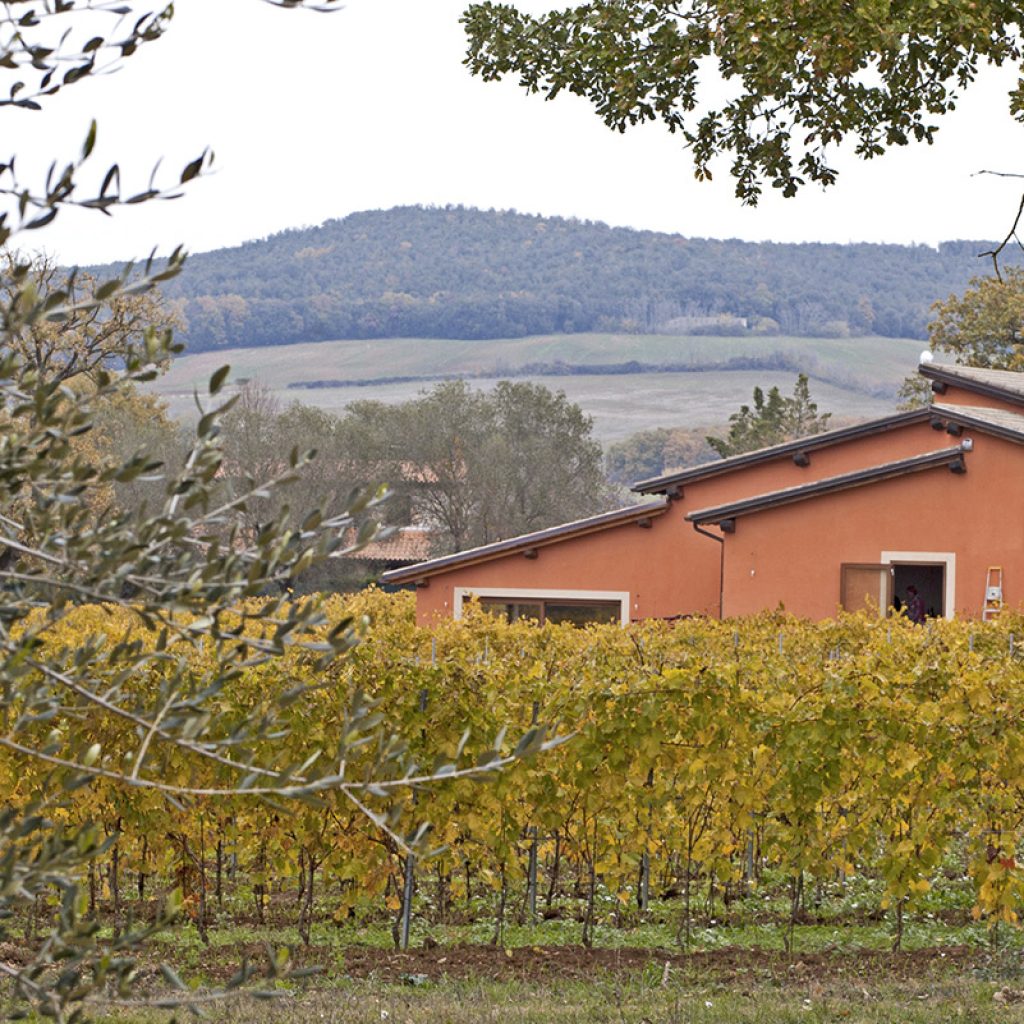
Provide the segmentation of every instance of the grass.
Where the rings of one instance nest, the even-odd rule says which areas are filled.
[[[827,339],[783,337],[737,338],[580,334],[480,341],[425,339],[385,339],[369,341],[338,341],[248,349],[234,349],[181,357],[153,386],[179,416],[193,415],[192,391],[203,388],[214,370],[226,362],[233,367],[232,379],[257,378],[285,401],[297,400],[337,412],[354,400],[404,401],[415,396],[429,381],[291,391],[287,385],[298,381],[333,380],[372,381],[381,378],[479,374],[474,384],[483,388],[525,364],[563,362],[588,366],[635,361],[647,364],[684,364],[696,370],[734,358],[769,358],[778,352],[813,377],[812,391],[822,410],[830,410],[838,416],[863,418],[891,411],[895,402],[889,397],[916,366],[921,341],[883,338]],[[527,377],[564,392],[595,418],[595,435],[605,443],[637,431],[657,426],[699,427],[723,422],[751,395],[754,385],[792,390],[794,371],[706,370],[687,372]]]
[[[936,976],[897,983],[833,976],[801,977],[799,972],[785,984],[769,983],[754,976],[725,983],[701,974],[684,977],[651,970],[626,978],[599,974],[587,981],[494,983],[485,979],[443,981],[438,983],[383,985],[373,980],[348,981],[296,991],[270,1002],[245,999],[224,1006],[212,1018],[227,1024],[450,1024],[478,1024],[495,1021],[511,1024],[677,1024],[843,1024],[1011,1024],[1024,1021],[1020,990],[985,979]],[[142,1024],[161,1019],[150,1013],[119,1016],[127,1024]]]
[[[882,911],[883,881],[856,875],[844,883],[823,883],[793,930],[793,950],[796,954],[891,949],[894,931],[894,910]],[[725,909],[719,900],[711,911],[694,897],[689,953],[727,949],[783,951],[789,907],[787,880],[767,870],[761,883]],[[957,946],[988,950],[994,939],[986,921],[972,918],[973,884],[962,876],[942,879],[906,913],[902,948],[909,951]],[[682,920],[681,899],[652,899],[648,912],[624,906],[599,884],[595,904],[595,949],[658,949],[679,952],[677,938]],[[446,922],[437,921],[428,880],[417,891],[413,910],[410,947],[449,947],[491,945],[495,930],[493,897],[476,893],[469,903],[459,899]],[[582,903],[567,893],[555,898],[548,919],[523,920],[521,894],[510,900],[500,945],[509,949],[578,946],[582,940]],[[368,897],[353,919],[333,922],[330,903],[320,906],[312,928],[311,945],[334,956],[354,945],[392,951],[392,914],[382,913],[378,897]],[[211,948],[227,949],[255,942],[299,946],[294,897],[278,896],[268,911],[268,924],[258,927],[250,916],[244,920],[228,902],[209,932]],[[184,926],[166,931],[156,941],[166,946],[166,954],[188,966],[198,966],[205,950],[194,927]],[[1000,949],[1024,951],[1024,929],[1004,927],[998,935]],[[248,900],[240,893],[233,902],[248,913]]]
[[[794,928],[793,952],[782,951],[789,892],[785,875],[766,869],[760,883],[725,907],[700,907],[686,953],[675,944],[681,909],[678,898],[655,900],[644,914],[599,891],[594,950],[580,947],[579,901],[569,887],[555,898],[552,909],[565,916],[530,924],[514,921],[522,893],[513,893],[503,947],[491,945],[493,898],[480,892],[450,908],[455,924],[434,921],[428,883],[417,896],[411,949],[393,949],[390,914],[368,897],[357,919],[332,924],[330,898],[320,906],[310,948],[301,946],[295,924],[295,893],[277,893],[267,908],[268,925],[252,924],[251,893],[243,885],[230,893],[204,944],[188,922],[166,932],[145,960],[171,963],[193,987],[216,985],[231,975],[243,955],[257,962],[264,945],[292,947],[296,967],[319,963],[324,972],[310,980],[272,982],[270,1001],[247,997],[215,1006],[209,1017],[224,1024],[476,1024],[493,1021],[511,1024],[809,1024],[948,1024],[1024,1024],[1024,931],[1004,926],[995,934],[971,916],[973,889],[952,855],[936,875],[934,886],[907,915],[902,951],[892,952],[893,912],[881,910],[882,881],[858,876],[807,887],[803,921]],[[135,1009],[104,1016],[126,1024],[153,1024],[166,1018],[155,1011]]]

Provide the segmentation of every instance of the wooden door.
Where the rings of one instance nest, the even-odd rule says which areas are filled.
[[[892,603],[893,589],[893,566],[884,564],[869,564],[848,563],[841,565],[841,583],[840,604],[843,610],[850,612],[866,611],[873,615],[885,616]]]

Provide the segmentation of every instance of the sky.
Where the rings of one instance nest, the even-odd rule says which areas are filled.
[[[910,146],[869,162],[840,158],[840,184],[826,190],[809,188],[789,201],[770,191],[757,210],[739,204],[724,165],[711,183],[694,180],[691,159],[677,139],[654,124],[620,134],[607,129],[585,101],[568,95],[549,103],[509,82],[482,83],[463,69],[462,0],[349,0],[346,9],[331,15],[281,10],[256,0],[178,0],[174,22],[163,39],[143,49],[116,73],[80,84],[51,99],[40,114],[5,109],[0,160],[16,152],[22,179],[43,173],[50,159],[74,156],[94,116],[98,122],[97,175],[117,160],[127,184],[143,188],[157,159],[175,172],[209,145],[215,152],[215,172],[190,186],[184,199],[119,211],[114,218],[71,212],[31,239],[65,263],[91,263],[139,257],[180,244],[197,253],[359,211],[411,204],[455,204],[579,218],[693,236],[788,241],[935,243],[943,239],[1001,237],[1011,224],[1024,182],[976,174],[983,169],[1024,173],[1024,130],[1006,114],[1009,74],[985,73],[943,124],[934,146]],[[527,0],[519,6],[538,13],[552,6],[542,0]]]

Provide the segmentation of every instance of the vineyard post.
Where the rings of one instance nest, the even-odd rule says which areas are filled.
[[[649,847],[651,836],[651,820],[653,813],[653,805],[649,800],[646,807],[647,813],[647,822],[645,846],[641,858],[639,882],[637,892],[637,899],[638,909],[642,912],[646,912],[649,908],[650,872],[650,860]],[[649,770],[645,785],[646,790],[652,788],[654,783],[654,770],[652,766]]]
[[[537,912],[538,854],[537,846],[538,842],[538,831],[536,825],[530,828],[531,839],[528,856],[528,873],[527,910],[531,923],[535,923]]]
[[[215,897],[219,908],[223,908],[223,889],[222,885],[223,867],[223,838],[219,836],[217,841],[216,852]]]
[[[206,864],[205,823],[205,813],[200,811],[199,820],[199,852],[198,865],[200,888],[200,894],[198,910],[199,932],[204,945],[209,945],[207,911],[208,898]]]
[[[400,949],[408,950],[410,938],[412,903],[415,889],[415,855],[410,851],[406,856],[404,881],[400,925]],[[421,689],[419,696],[419,711],[424,715],[427,709],[428,695],[427,689]],[[436,665],[436,638],[432,638],[432,665]]]
[[[411,912],[415,880],[415,855],[410,852],[406,855],[404,884],[402,902],[400,932],[400,947],[403,951],[408,949],[410,940]]]
[[[538,882],[538,830],[535,824],[530,830],[531,839],[528,856],[527,910],[532,922],[536,922]],[[539,701],[534,701],[532,706],[531,727],[537,726],[539,714]]]
[[[140,902],[145,899],[146,869],[145,871],[148,853],[148,835],[144,833],[142,839],[142,844],[137,881],[137,888],[138,898]]]
[[[1011,632],[1009,635],[1009,653],[1012,658],[1015,654],[1015,638],[1014,633]]]
[[[109,878],[109,884],[117,929],[120,930],[121,924],[120,861],[119,841],[123,828],[123,820],[119,817],[115,825],[115,832],[119,838],[114,842],[111,852],[111,858]]]

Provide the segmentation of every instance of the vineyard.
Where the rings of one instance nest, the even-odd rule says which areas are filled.
[[[162,778],[197,794],[186,801],[99,777],[76,794],[66,815],[96,822],[111,844],[87,879],[93,909],[116,924],[178,888],[191,925],[207,943],[226,905],[259,924],[286,915],[307,944],[314,926],[384,925],[401,948],[420,924],[472,923],[499,947],[509,926],[548,919],[574,941],[591,946],[600,927],[658,919],[682,949],[691,948],[696,930],[761,891],[775,894],[766,921],[787,950],[824,893],[858,892],[861,915],[885,921],[897,949],[914,914],[935,908],[933,886],[962,893],[962,913],[993,934],[1016,922],[1024,896],[1024,871],[1016,858],[1024,816],[1024,662],[1024,620],[1007,616],[998,624],[935,622],[926,626],[857,617],[813,625],[780,614],[733,622],[696,620],[583,629],[505,623],[478,612],[428,631],[415,627],[410,596],[371,592],[331,604],[331,616],[370,616],[368,634],[348,657],[323,670],[302,650],[243,669],[217,707],[221,728],[286,690],[296,693],[287,721],[248,750],[258,778],[262,742],[296,764],[326,756],[354,702],[402,737],[425,773],[447,764],[454,778],[399,797],[382,788],[370,810],[385,820],[403,800],[403,822],[430,823],[425,851],[411,856],[340,793],[299,804],[201,795],[217,786],[217,762],[160,753]],[[122,611],[83,606],[45,635],[55,661],[116,641],[160,645],[158,636],[143,637]],[[89,750],[99,766],[127,764],[140,740],[129,716],[64,721],[51,744]],[[566,741],[480,780],[458,778],[455,766],[511,750],[535,723]],[[146,677],[132,681],[153,704],[165,683],[161,666],[188,659],[199,693],[209,652],[199,640],[154,658]],[[4,791],[25,802],[48,785],[47,765],[2,754]],[[348,752],[347,777],[358,778],[381,752]],[[39,901],[25,912],[30,937],[48,911]]]

